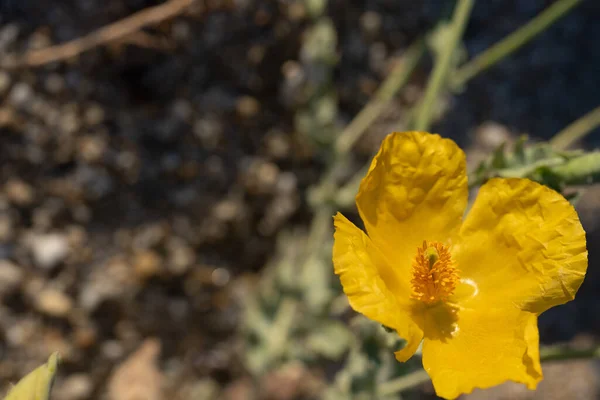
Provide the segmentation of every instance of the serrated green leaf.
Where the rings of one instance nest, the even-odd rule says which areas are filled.
[[[590,184],[600,181],[600,151],[591,152],[572,159],[559,166],[552,168],[552,172],[567,184]]]
[[[351,339],[351,334],[344,324],[336,321],[322,324],[309,334],[306,341],[307,346],[316,353],[327,358],[335,360],[339,359],[349,348]]]
[[[505,143],[502,143],[493,153],[491,161],[491,164],[490,164],[493,169],[501,169],[506,167],[507,163],[505,153]]]

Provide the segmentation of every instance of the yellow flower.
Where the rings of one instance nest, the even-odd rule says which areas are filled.
[[[532,390],[543,377],[539,357],[538,316],[545,310],[573,299],[585,276],[587,265],[585,233],[573,207],[557,192],[527,179],[492,179],[482,186],[470,211],[463,221],[468,195],[465,154],[453,141],[425,132],[391,133],[384,141],[360,187],[356,202],[368,235],[339,213],[334,218],[336,231],[333,253],[334,268],[353,309],[394,330],[407,342],[405,347],[394,354],[401,363],[412,357],[422,340],[423,364],[439,396],[452,399],[477,387],[485,388],[510,380],[523,383]]]

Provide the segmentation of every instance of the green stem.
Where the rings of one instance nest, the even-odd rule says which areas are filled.
[[[461,87],[472,78],[504,58],[525,44],[547,28],[571,9],[583,0],[558,0],[545,10],[526,24],[467,63],[457,71],[452,81],[453,87]]]
[[[565,149],[578,140],[582,139],[587,134],[600,125],[600,106],[599,106],[578,119],[556,134],[550,141],[551,146],[558,150]]]
[[[600,346],[593,347],[588,349],[573,349],[560,345],[555,346],[551,346],[545,347],[540,350],[540,357],[541,361],[547,361],[568,360],[575,359],[596,358],[600,358]]]
[[[429,377],[426,371],[421,369],[400,377],[387,382],[381,384],[378,389],[378,396],[383,397],[388,396],[396,393],[400,393],[406,390],[413,388],[422,384],[429,381]]]
[[[600,345],[589,349],[571,349],[564,346],[550,346],[540,349],[540,359],[542,362],[551,361],[576,359],[595,358],[600,358]],[[420,385],[429,381],[429,375],[423,370],[418,370],[411,373],[381,384],[378,389],[378,395],[382,397],[402,392]]]
[[[424,53],[425,45],[423,40],[418,40],[410,46],[402,60],[393,69],[370,101],[351,122],[340,135],[337,140],[335,145],[335,149],[338,154],[347,154],[356,142],[373,122],[378,118],[395,95],[404,87],[419,61]]]
[[[431,122],[431,118],[434,107],[440,91],[444,86],[451,65],[455,50],[463,33],[469,18],[471,10],[475,0],[459,0],[454,12],[447,42],[440,54],[433,71],[415,121],[415,129],[424,131],[428,129]]]

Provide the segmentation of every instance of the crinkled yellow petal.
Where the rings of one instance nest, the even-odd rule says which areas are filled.
[[[529,315],[525,331],[525,339],[527,343],[527,353],[524,358],[524,362],[528,370],[529,375],[534,376],[540,376],[540,380],[543,375],[540,361],[539,342],[538,320],[538,316],[534,314],[529,314]]]
[[[522,309],[539,314],[549,308],[573,299],[585,276],[587,265],[587,255],[585,234],[576,212],[570,203],[555,191],[527,179],[498,179],[491,180],[483,185],[460,231],[460,241],[454,254],[462,278],[468,280],[477,287],[478,293],[469,301],[478,301],[484,297],[496,306],[515,304]]]
[[[543,376],[531,365],[536,364],[530,358],[529,346],[534,343],[537,349],[537,341],[530,329],[531,314],[515,308],[462,309],[459,313],[457,325],[452,334],[442,338],[436,336],[432,339],[426,334],[423,345],[423,364],[431,379],[438,396],[448,399],[454,399],[464,393],[469,393],[475,388],[488,388],[509,380],[526,384],[530,389],[534,389]],[[539,358],[536,363],[539,367]]]
[[[405,361],[414,354],[423,336],[421,329],[413,322],[407,307],[409,288],[406,282],[398,281],[389,263],[365,233],[354,225],[339,212],[334,218],[335,229],[333,252],[333,261],[335,272],[339,276],[344,291],[353,309],[369,318],[397,331],[400,336],[408,342],[405,348],[396,353],[398,359]],[[396,293],[405,293],[404,296],[397,296]]]
[[[404,132],[389,134],[383,142],[379,151],[373,160],[368,173],[361,183],[356,200],[357,206],[369,236],[394,264],[394,268],[402,279],[410,280],[411,262],[423,240],[443,242],[447,244],[458,230],[467,202],[468,195],[465,156],[462,150],[451,140],[442,138],[438,135],[421,132]]]

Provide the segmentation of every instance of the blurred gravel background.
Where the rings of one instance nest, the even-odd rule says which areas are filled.
[[[169,400],[194,398],[198,377],[209,376],[220,386],[230,385],[243,375],[235,332],[246,293],[274,250],[275,238],[283,226],[307,224],[306,189],[317,181],[325,163],[319,148],[295,130],[294,120],[303,73],[298,59],[309,17],[302,1],[213,0],[202,3],[191,12],[144,31],[152,37],[150,48],[121,43],[95,49],[67,63],[55,63],[37,69],[0,70],[0,381],[16,380],[58,348],[65,360],[55,399],[104,399],[113,368],[149,337],[137,354],[144,360],[159,358]],[[463,93],[448,100],[448,113],[435,130],[456,140],[473,154],[488,151],[500,141],[522,133],[545,139],[598,105],[600,81],[600,5],[589,0],[515,55],[471,82]],[[453,7],[439,1],[333,0],[327,9],[338,31],[340,59],[333,78],[339,102],[338,124],[343,127],[366,103],[389,68],[389,62]],[[0,57],[73,39],[159,2],[147,0],[0,0]],[[468,54],[474,55],[523,24],[552,1],[490,0],[476,5],[464,39]],[[579,333],[598,334],[600,275],[593,267],[599,259],[592,254],[589,277],[577,302],[544,314],[541,327],[543,341],[569,340]],[[421,70],[398,100],[398,109],[358,145],[359,157],[370,157],[383,134],[401,125],[402,109],[420,95],[427,71]],[[597,189],[580,203],[591,243],[599,243]],[[587,137],[586,146],[600,145],[599,130]]]

